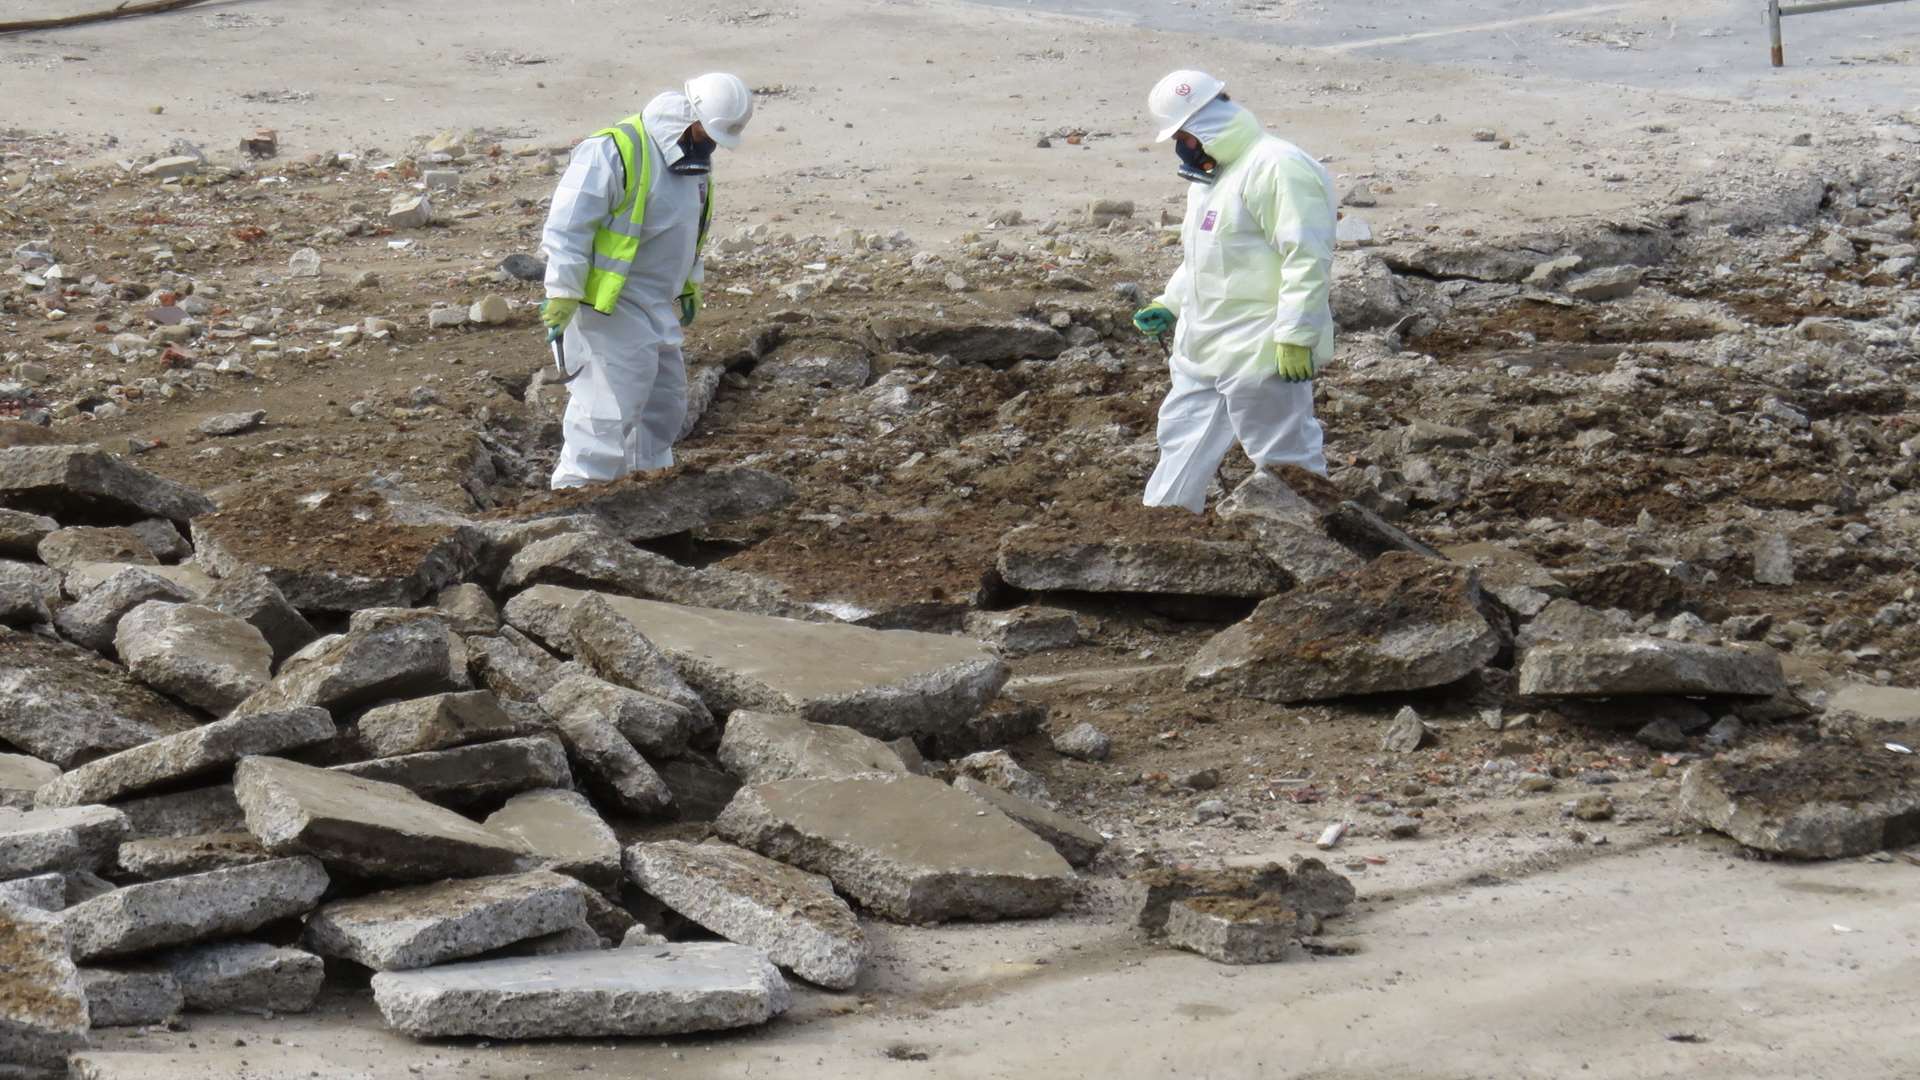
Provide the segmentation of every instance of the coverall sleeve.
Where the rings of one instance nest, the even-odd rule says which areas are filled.
[[[542,250],[547,260],[545,290],[547,297],[583,299],[595,233],[624,197],[625,177],[617,146],[610,136],[585,139],[575,149],[554,194],[542,234]]]
[[[1275,343],[1315,347],[1331,319],[1328,305],[1335,240],[1335,224],[1329,194],[1317,170],[1305,162],[1286,159],[1270,171],[1271,197],[1257,200],[1253,208],[1257,216],[1264,210],[1271,219],[1264,222],[1268,239],[1282,259],[1273,336]]]
[[[1184,296],[1187,290],[1189,270],[1184,259],[1171,276],[1161,295],[1156,298],[1154,302],[1164,305],[1178,317],[1181,312],[1180,297]]]

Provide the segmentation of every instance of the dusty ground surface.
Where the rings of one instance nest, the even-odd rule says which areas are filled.
[[[1769,84],[1757,13],[1724,2],[1670,26],[1653,5],[1552,6],[1559,19],[1522,24],[1528,61],[1484,64],[1430,24],[1342,28],[1308,5],[1234,5],[1272,32],[1190,37],[1192,9],[1164,30],[947,4],[681,5],[632,36],[540,30],[518,4],[214,3],[166,18],[0,40],[8,129],[0,139],[0,245],[49,239],[72,278],[98,277],[58,304],[23,286],[4,299],[6,366],[38,365],[9,407],[120,450],[249,514],[325,488],[358,483],[468,513],[533,499],[554,452],[557,391],[538,388],[537,287],[500,278],[499,259],[534,248],[557,149],[645,102],[657,72],[734,68],[766,92],[748,149],[726,157],[708,311],[688,341],[691,361],[729,369],[681,456],[696,464],[754,463],[795,481],[789,509],[692,538],[673,553],[776,578],[800,598],[862,609],[1013,603],[989,575],[1000,535],[1033,521],[1095,534],[1220,533],[1222,523],[1139,511],[1164,369],[1158,348],[1125,332],[1128,282],[1152,293],[1172,263],[1157,222],[1182,196],[1161,148],[1147,149],[1141,98],[1159,71],[1202,54],[1269,123],[1378,195],[1362,214],[1398,260],[1424,242],[1508,253],[1543,232],[1614,243],[1685,232],[1630,298],[1590,305],[1431,263],[1397,265],[1411,320],[1349,334],[1319,393],[1336,484],[1433,544],[1497,541],[1561,573],[1576,597],[1660,629],[1672,615],[1755,616],[1810,699],[1841,681],[1920,682],[1915,571],[1913,281],[1873,283],[1875,240],[1844,266],[1801,262],[1834,232],[1883,230],[1915,209],[1883,181],[1920,143],[1901,64],[1834,59],[1912,55],[1905,8],[1791,21],[1796,68]],[[908,930],[873,922],[882,958],[850,995],[804,994],[793,1015],[750,1035],[666,1043],[420,1046],[390,1036],[346,988],[307,1018],[192,1017],[187,1031],[101,1034],[101,1076],[901,1075],[1706,1076],[1911,1074],[1913,949],[1910,861],[1760,864],[1673,822],[1677,767],[1717,745],[1658,752],[1579,717],[1517,709],[1489,728],[1499,686],[1300,709],[1183,691],[1177,665],[1243,606],[1169,614],[1139,602],[1066,598],[1083,615],[1083,646],[1020,660],[1010,695],[1046,706],[1052,731],[1092,721],[1116,741],[1107,763],[1069,761],[1038,736],[1011,748],[1063,804],[1115,838],[1077,912],[1046,923]],[[1138,865],[1284,858],[1339,821],[1353,826],[1334,859],[1364,900],[1329,936],[1359,952],[1240,971],[1140,945],[1119,923],[1109,883]],[[879,323],[962,324],[1059,315],[1076,344],[1057,360],[982,366],[886,346]],[[431,229],[385,230],[386,202],[432,166],[421,144],[443,128],[465,134],[462,184]],[[164,186],[117,170],[167,153],[176,138],[241,171],[223,182]],[[167,352],[148,342],[157,294],[194,289],[210,331]],[[505,326],[428,331],[428,310],[491,293],[513,302]],[[336,519],[283,539],[372,558],[397,538]],[[1437,731],[1438,745],[1410,756],[1379,750],[1386,719],[1411,702]],[[868,366],[850,385],[775,378],[780,362],[829,355]],[[1790,537],[1795,584],[1756,581],[1752,545],[1771,533]],[[1399,440],[1415,418],[1466,429],[1470,443],[1409,453]],[[1089,197],[1133,198],[1140,212],[1113,232],[1074,221]],[[232,438],[196,434],[206,416],[258,408],[265,426]],[[574,27],[625,25],[632,5],[568,4]],[[281,156],[251,163],[232,146],[256,126],[278,129]],[[1568,804],[1596,791],[1612,796],[1612,821],[1574,821]],[[1789,208],[1812,176],[1843,181],[1823,206]],[[1652,47],[1679,32],[1711,43],[1711,60]],[[1472,27],[1512,15],[1459,4],[1433,12]],[[288,257],[313,247],[320,276],[292,277]],[[1386,820],[1418,819],[1417,838],[1389,840]],[[1199,826],[1195,806],[1216,798],[1229,817]],[[1796,739],[1790,723],[1745,737]]]

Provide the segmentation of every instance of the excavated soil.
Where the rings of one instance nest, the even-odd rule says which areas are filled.
[[[378,495],[361,489],[337,488],[314,493],[275,488],[254,490],[224,504],[218,512],[202,520],[202,527],[212,530],[226,548],[249,563],[293,570],[324,570],[344,575],[372,578],[403,577],[418,571],[428,555],[452,538],[454,530],[447,526],[396,523],[391,505]]]
[[[1735,803],[1771,813],[1789,813],[1805,805],[1823,803],[1851,806],[1887,800],[1920,791],[1920,756],[1846,744],[1821,744],[1782,760],[1719,764],[1716,768],[1720,786]]]
[[[1565,345],[1618,345],[1705,340],[1714,336],[1724,329],[1705,320],[1680,316],[1628,320],[1601,318],[1592,306],[1564,306],[1532,301],[1519,301],[1490,312],[1443,317],[1433,330],[1410,339],[1408,347],[1443,358],[1510,349]],[[1613,348],[1605,358],[1619,351]]]

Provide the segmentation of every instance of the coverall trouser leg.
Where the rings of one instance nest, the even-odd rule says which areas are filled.
[[[1291,383],[1274,376],[1216,378],[1191,374],[1172,364],[1172,386],[1160,409],[1157,431],[1161,457],[1147,485],[1144,501],[1147,506],[1180,506],[1196,514],[1204,512],[1206,493],[1223,459],[1237,441],[1257,466],[1297,465],[1324,476],[1326,472],[1322,428],[1312,414],[1312,382]]]

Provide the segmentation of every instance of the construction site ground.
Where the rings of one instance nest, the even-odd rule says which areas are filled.
[[[1317,5],[1231,3],[1128,13],[1094,6],[868,2],[519,5],[505,1],[301,4],[234,0],[159,17],[1,39],[3,247],[48,238],[86,272],[158,273],[138,254],[156,245],[274,332],[278,344],[167,399],[138,393],[117,416],[61,415],[53,429],[100,443],[232,506],[367,482],[466,513],[505,510],[534,498],[553,453],[562,391],[543,385],[536,284],[495,279],[503,256],[534,253],[560,149],[687,74],[735,69],[763,94],[747,145],[723,155],[708,308],[687,338],[689,363],[733,367],[679,456],[692,468],[750,462],[795,482],[793,506],[686,540],[672,555],[776,579],[797,598],[870,610],[984,603],[1000,538],[1027,523],[1107,537],[1229,528],[1137,508],[1165,373],[1159,346],[1131,335],[1121,284],[1153,294],[1178,257],[1158,225],[1184,195],[1142,109],[1152,79],[1189,62],[1227,74],[1235,97],[1329,165],[1343,191],[1364,180],[1381,193],[1363,215],[1379,239],[1499,249],[1504,238],[1618,224],[1674,204],[1766,199],[1792,179],[1914,158],[1920,131],[1911,78],[1920,25],[1904,6],[1791,20],[1792,68],[1768,71],[1760,3],[1711,2],[1673,23],[1658,4],[1448,4],[1405,26],[1387,4],[1343,23]],[[1117,913],[1113,873],[1093,875],[1084,901],[1056,920],[924,928],[869,922],[876,958],[853,992],[801,988],[788,1015],[748,1034],[614,1043],[417,1043],[383,1030],[365,997],[336,986],[304,1017],[191,1016],[180,1030],[97,1031],[88,1077],[391,1077],[704,1076],[1893,1077],[1919,1071],[1917,860],[1899,853],[1821,863],[1767,862],[1677,819],[1678,758],[1612,730],[1546,717],[1490,728],[1472,690],[1298,708],[1184,690],[1179,665],[1247,605],[1049,597],[1081,614],[1083,644],[1016,660],[1009,694],[1047,707],[1052,731],[1091,721],[1115,741],[1107,762],[1057,756],[1043,732],[1010,748],[1068,810],[1111,836],[1109,870],[1166,862],[1255,864],[1307,853],[1329,823],[1353,826],[1327,860],[1360,889],[1357,908],[1296,962],[1234,968],[1142,943]],[[1679,453],[1651,421],[1722,377],[1743,410],[1773,392],[1711,362],[1715,336],[1887,316],[1885,293],[1859,293],[1869,262],[1814,289],[1777,271],[1814,239],[1762,232],[1742,258],[1655,267],[1658,296],[1580,310],[1491,296],[1347,345],[1319,394],[1336,480],[1385,461],[1377,441],[1418,417],[1537,447],[1526,465],[1474,470],[1468,495],[1436,510],[1417,493],[1402,525],[1435,545],[1498,540],[1553,568],[1589,566],[1588,522],[1616,531],[1657,520],[1633,555],[1658,554],[1660,528],[1708,530],[1756,505],[1792,514],[1840,501],[1832,527],[1810,517],[1795,586],[1746,581],[1744,547],[1686,599],[1711,621],[1762,612],[1779,624],[1867,627],[1785,658],[1803,690],[1861,681],[1920,685],[1920,622],[1873,623],[1920,585],[1911,561],[1835,540],[1844,520],[1915,540],[1910,486],[1899,530],[1831,495],[1848,477],[1795,442]],[[1094,337],[1056,364],[956,365],[873,341],[886,318],[965,326],[1062,311]],[[756,376],[743,344],[773,325],[818,356],[838,342],[933,406],[897,416],[868,409],[881,396]],[[63,179],[69,170],[161,156],[180,138],[238,165],[237,139],[274,128],[280,156],[217,186]],[[126,386],[163,368],[95,372],[75,349],[125,328],[16,307],[0,316],[9,358]],[[376,227],[426,138],[444,130],[481,135],[435,227],[388,233]],[[1880,423],[1894,442],[1913,438],[1913,401],[1820,396],[1788,402],[1818,419]],[[1552,381],[1612,369],[1623,347],[1669,367],[1629,407]],[[428,331],[429,310],[492,294],[512,303],[506,324]],[[1594,469],[1543,425],[1549,413],[1573,429],[1616,429],[1627,451]],[[1403,703],[1427,717],[1439,746],[1411,756],[1381,750],[1384,721]],[[344,559],[374,557],[404,534],[356,527],[349,513],[325,540]],[[1095,198],[1137,203],[1123,231],[1069,226]],[[198,434],[207,416],[256,409],[265,425],[230,439]],[[332,327],[392,319],[392,338],[329,349]],[[1617,808],[1609,821],[1574,820],[1569,802],[1602,791]],[[291,276],[288,257],[311,245],[323,260],[317,277]],[[316,246],[315,232],[359,218],[377,228]],[[488,445],[525,469],[475,477]],[[1389,838],[1386,807],[1421,821],[1416,837]],[[980,259],[969,248],[994,238],[1022,256]],[[1196,805],[1226,801],[1227,817],[1198,823]],[[1517,791],[1521,774],[1551,777],[1550,791]],[[1074,236],[1057,254],[1036,222]],[[1236,454],[1222,489],[1251,471]]]

